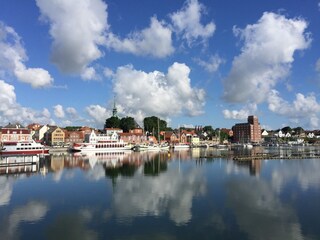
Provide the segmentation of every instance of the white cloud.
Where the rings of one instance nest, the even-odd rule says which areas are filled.
[[[207,71],[211,73],[216,72],[220,66],[222,64],[226,61],[220,57],[216,54],[217,55],[210,56],[208,61],[206,61],[199,59],[195,59],[196,63],[201,66]]]
[[[40,68],[27,68],[24,63],[28,59],[20,37],[13,28],[5,25],[4,23],[0,22],[0,70],[3,74],[1,75],[14,75],[19,81],[30,84],[34,88],[48,87],[52,85],[53,79],[47,70]]]
[[[320,72],[320,58],[319,58],[316,63],[315,68],[316,71],[319,72]]]
[[[113,90],[117,96],[122,96],[117,99],[117,103],[123,107],[125,113],[137,112],[141,111],[140,115],[155,115],[163,117],[185,114],[193,116],[198,115],[203,113],[203,108],[205,101],[205,92],[203,89],[191,88],[191,81],[189,77],[190,69],[187,65],[179,63],[175,63],[169,67],[167,74],[157,71],[147,73],[142,71],[136,70],[131,65],[119,67],[116,72],[114,78],[114,85]]]
[[[87,107],[85,109],[89,116],[92,117],[96,125],[100,126],[98,127],[103,127],[106,119],[111,116],[110,115],[109,111],[106,108],[99,105],[91,105]]]
[[[66,107],[66,112],[73,118],[77,117],[78,115],[77,110],[76,109],[72,107],[68,107],[67,109]]]
[[[57,104],[59,105],[54,106],[54,113],[57,118],[61,118],[60,119],[65,117],[65,113],[63,107],[64,106]]]
[[[110,69],[111,68],[105,67],[103,72],[105,77],[108,78],[112,78],[114,76],[114,72]]]
[[[0,125],[5,125],[9,122],[20,122],[21,124],[33,122],[37,122],[43,124],[52,124],[54,120],[50,119],[50,114],[47,109],[43,109],[43,111],[39,112],[29,108],[23,107],[16,102],[16,97],[15,90],[14,86],[11,85],[0,79],[0,103],[1,101],[0,108]]]
[[[209,38],[214,34],[216,28],[215,23],[211,22],[205,25],[205,26],[200,23],[201,14],[206,11],[205,6],[199,3],[198,0],[187,0],[184,5],[182,9],[170,15],[174,30],[177,34],[182,36],[182,38],[186,40],[190,47],[196,40],[200,39],[202,43],[206,43]]]
[[[52,49],[52,60],[59,68],[62,72],[80,74],[88,67],[91,62],[100,58],[104,54],[99,50],[99,46],[104,42],[104,35],[109,26],[107,23],[107,5],[101,0],[70,0],[66,1],[54,0],[50,1],[42,0],[35,0],[40,10],[42,19],[47,21],[50,25],[50,34],[53,38]]]
[[[106,45],[116,51],[122,52],[126,52],[131,53],[137,55],[147,55],[155,57],[160,58],[168,56],[174,52],[174,49],[172,45],[172,38],[171,40],[172,31],[167,27],[166,27],[164,22],[158,21],[156,17],[152,17],[151,20],[150,27],[144,29],[139,32],[137,31],[132,33],[126,38],[122,40],[117,36],[111,33],[107,36]]]
[[[244,43],[241,54],[234,58],[231,71],[228,76],[224,81],[224,99],[230,102],[245,102],[249,101],[257,103],[265,101],[269,92],[277,83],[288,75],[291,65],[295,51],[299,50],[303,50],[309,47],[311,41],[309,37],[305,32],[308,23],[302,19],[288,19],[281,15],[265,12],[257,24],[249,25],[244,29],[234,28],[235,34],[243,39]]]
[[[257,110],[257,105],[255,104],[248,104],[245,106],[240,110],[229,110],[227,109],[223,110],[223,114],[224,118],[229,119],[245,120],[250,115],[254,115],[254,114]]]
[[[81,78],[84,80],[99,80],[100,78],[98,74],[97,74],[95,69],[92,67],[88,67],[84,69],[81,74]]]
[[[295,100],[291,103],[290,103],[282,98],[281,97],[278,91],[274,90],[270,92],[268,99],[268,106],[269,110],[278,114],[294,119],[303,119],[309,121],[309,125],[313,128],[319,127],[318,122],[318,115],[320,112],[320,105],[317,100],[313,92],[306,96],[300,93],[296,94]]]

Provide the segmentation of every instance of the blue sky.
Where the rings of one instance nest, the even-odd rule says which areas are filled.
[[[49,1],[41,0],[30,1],[6,0],[0,3],[0,126],[17,121],[26,124],[33,122],[55,124],[62,126],[73,125],[86,125],[102,128],[106,118],[110,117],[115,97],[120,117],[132,115],[139,123],[147,116],[156,115],[167,120],[171,127],[199,125],[230,128],[234,123],[246,121],[248,115],[258,115],[262,127],[274,129],[289,125],[312,129],[320,128],[320,105],[319,101],[320,73],[319,28],[320,12],[319,1],[274,1],[233,1],[189,0],[183,1],[161,0],[114,0],[110,1],[96,0],[53,0]]]

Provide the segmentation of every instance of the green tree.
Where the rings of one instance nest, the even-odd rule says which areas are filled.
[[[113,116],[107,119],[106,120],[104,127],[105,128],[120,128],[120,119],[117,117],[115,116]]]
[[[162,120],[155,116],[151,116],[153,117],[148,117],[144,118],[143,124],[144,122],[144,130],[150,132],[148,133],[152,132],[155,135],[159,134],[158,133],[158,124],[159,126],[159,132],[161,131],[165,131],[167,128],[167,122],[164,120]],[[159,125],[158,123],[159,121]]]
[[[292,131],[291,127],[287,126],[283,128],[280,130],[284,133],[291,133]]]
[[[300,134],[304,132],[304,129],[301,127],[297,127],[292,129],[295,133],[296,134]]]
[[[130,132],[128,131],[135,128],[135,122],[134,118],[130,117],[125,117],[121,119],[120,122],[120,128],[125,132]]]
[[[80,126],[67,126],[66,125],[65,130],[70,131],[76,131],[82,127]]]

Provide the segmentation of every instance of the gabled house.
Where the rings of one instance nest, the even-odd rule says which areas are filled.
[[[315,138],[315,134],[312,132],[308,132],[310,133],[307,133],[306,137],[309,138]]]
[[[18,123],[14,124],[10,124],[10,122],[8,125],[2,128],[1,127],[0,133],[1,131],[1,137],[0,142],[13,142],[22,141],[31,140],[31,137],[30,130],[24,127],[20,124]]]
[[[105,133],[108,135],[112,135],[114,133],[119,133],[117,134],[122,133],[123,133],[123,130],[119,128],[105,128]]]
[[[179,142],[178,136],[173,132],[171,131],[165,131],[167,132],[163,132],[164,140],[169,143],[174,143]]]
[[[263,138],[264,137],[267,137],[269,134],[267,130],[263,129],[261,134]]]
[[[61,128],[56,126],[52,126],[46,133],[45,136],[46,144],[48,145],[55,146],[59,146],[64,145],[65,141],[65,133]]]

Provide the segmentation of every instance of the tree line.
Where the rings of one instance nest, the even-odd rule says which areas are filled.
[[[123,130],[124,132],[128,132],[133,129],[139,127],[134,118],[130,117],[126,117],[120,118],[116,116],[112,116],[112,117],[106,119],[105,123],[104,128],[119,128]],[[143,123],[144,127],[144,131],[150,134],[155,134],[159,131],[165,131],[172,130],[172,129],[167,127],[167,122],[155,116],[150,116],[152,117],[148,117],[144,118]]]

